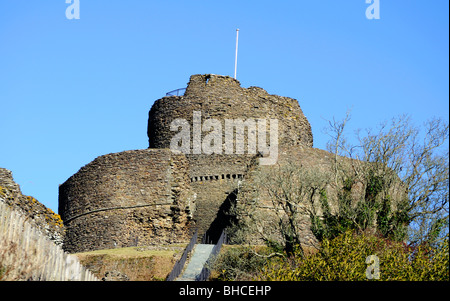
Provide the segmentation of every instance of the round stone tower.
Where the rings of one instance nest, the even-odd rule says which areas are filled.
[[[223,229],[233,224],[242,222],[247,212],[238,208],[245,203],[245,192],[262,190],[263,186],[254,180],[260,175],[293,162],[299,163],[298,169],[309,171],[323,179],[332,209],[337,203],[337,186],[328,185],[335,170],[336,158],[333,154],[312,148],[313,142],[311,127],[296,99],[269,94],[261,88],[256,87],[242,88],[239,82],[231,77],[208,74],[192,75],[183,96],[167,96],[155,101],[149,113],[148,126],[149,149],[128,151],[100,156],[82,168],[59,187],[59,212],[67,229],[63,247],[70,252],[159,243],[187,242],[195,227],[199,230],[199,237],[207,237],[209,242],[217,241]],[[270,197],[266,196],[261,205],[264,232],[275,235],[274,227],[270,226],[277,222],[271,209]],[[303,244],[315,244],[307,216],[299,221]],[[339,165],[350,173],[354,170],[353,159],[341,158]],[[354,186],[355,200],[364,195],[364,183],[357,182]],[[399,200],[405,199],[394,195],[398,189],[394,187],[390,195]]]
[[[257,87],[242,88],[237,80],[227,76],[207,74],[205,75],[192,75],[183,96],[167,96],[155,101],[149,113],[148,126],[149,148],[171,148],[185,144],[181,148],[189,163],[189,173],[192,189],[197,193],[195,218],[200,234],[206,233],[214,241],[230,221],[224,215],[227,209],[236,197],[239,181],[243,179],[256,158],[269,155],[262,153],[260,141],[264,138],[268,145],[273,145],[274,134],[273,127],[276,121],[276,150],[294,146],[312,147],[313,141],[311,127],[296,99],[268,94],[264,89]],[[181,142],[175,141],[179,135],[184,135]],[[239,125],[243,126],[239,135]],[[239,142],[243,149],[238,149]]]
[[[279,147],[300,145],[312,147],[313,143],[313,138],[310,124],[304,115],[297,100],[291,98],[268,94],[264,89],[257,87],[242,88],[238,80],[225,76],[208,74],[206,75],[192,75],[183,96],[172,96],[164,97],[156,101],[149,112],[148,126],[149,148],[170,148],[170,143],[175,133],[169,129],[173,121],[177,119],[187,120],[192,127],[194,116],[200,116],[202,123],[209,118],[219,120],[224,128],[225,119],[242,120],[255,119],[279,119]],[[202,136],[208,135],[208,131],[202,130]],[[191,153],[195,151],[191,148]]]
[[[167,149],[145,149],[127,151],[100,156],[82,168],[59,187],[59,212],[66,227],[66,235],[64,241],[64,249],[69,252],[77,252],[162,243],[184,242],[189,240],[190,228],[192,214],[195,209],[195,196],[190,187],[190,180],[188,174],[188,163],[183,154],[175,154]]]

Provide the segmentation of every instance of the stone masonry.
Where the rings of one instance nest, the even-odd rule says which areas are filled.
[[[193,125],[193,111],[201,113],[202,123],[206,120],[212,118],[220,121],[224,130],[226,119],[238,119],[243,120],[260,118],[268,120],[272,118],[279,120],[279,147],[300,146],[313,147],[313,138],[310,125],[302,111],[297,100],[291,98],[268,94],[264,89],[257,87],[242,88],[238,80],[225,76],[206,74],[206,75],[192,75],[183,96],[170,96],[156,100],[149,113],[148,126],[149,148],[169,148],[171,140],[175,133],[169,129],[171,124],[177,117],[186,120]],[[187,157],[189,164],[192,187],[197,194],[197,213],[195,217],[200,236],[207,232],[212,239],[219,239],[221,228],[210,229],[211,223],[216,219],[220,207],[243,179],[255,156],[247,153],[243,155],[193,154],[193,150]],[[208,132],[202,130],[202,139]],[[247,146],[247,136],[245,136],[244,145]],[[224,135],[221,141],[226,141]]]
[[[4,168],[0,168],[0,201],[10,206],[30,219],[28,220],[44,235],[58,245],[63,244],[64,230],[63,222],[60,216],[48,208],[31,196],[23,195],[19,185],[14,181],[12,172]]]
[[[148,149],[128,151],[101,156],[85,166],[59,187],[59,211],[64,221],[67,231],[64,247],[67,251],[74,252],[159,243],[179,242],[188,239],[189,224],[195,207],[195,196],[190,187],[190,180],[188,176],[188,165],[184,155],[174,154],[168,149]]]
[[[183,96],[167,96],[155,101],[149,112],[147,132],[149,140],[149,149],[128,151],[100,156],[82,168],[59,187],[59,211],[66,227],[65,249],[70,252],[161,243],[186,242],[196,227],[199,231],[199,237],[206,234],[212,242],[218,238],[222,230],[238,222],[245,217],[233,215],[232,208],[240,208],[240,189],[244,186],[248,187],[259,173],[278,167],[289,161],[297,162],[304,168],[323,173],[324,180],[333,170],[334,156],[326,151],[314,149],[311,127],[297,100],[270,94],[258,87],[242,88],[237,80],[227,76],[208,74],[204,75],[192,75]],[[176,132],[170,129],[172,122],[177,119],[186,120],[193,128],[195,112],[201,115],[201,124],[208,119],[219,120],[223,129],[226,119],[241,120],[278,119],[278,145],[279,159],[277,165],[258,168],[258,158],[265,155],[259,152],[255,153],[228,154],[222,153],[205,154],[194,151],[194,143],[190,144],[187,153],[172,152],[169,147]],[[301,220],[302,243],[315,245],[314,238],[309,228],[309,220]],[[268,218],[266,232],[272,232],[270,217],[270,200],[266,199],[262,218]],[[340,158],[344,165],[352,169],[352,159]],[[202,139],[210,132],[202,128],[200,134]],[[328,194],[332,199],[335,192],[329,188]],[[244,145],[248,142],[248,128],[245,138]],[[232,143],[237,143],[235,135]],[[259,187],[250,187],[255,191]],[[223,133],[222,141],[226,140]]]

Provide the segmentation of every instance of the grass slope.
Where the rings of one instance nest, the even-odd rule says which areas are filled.
[[[130,281],[153,281],[164,280],[170,272],[176,262],[181,256],[186,244],[174,244],[172,245],[156,246],[134,247],[121,248],[115,249],[99,250],[74,254],[79,258],[80,262],[99,278],[103,278],[107,272],[119,272],[126,275]]]

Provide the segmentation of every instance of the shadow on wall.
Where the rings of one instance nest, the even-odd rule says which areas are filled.
[[[236,204],[238,189],[236,189],[230,193],[222,204],[219,209],[216,217],[205,234],[205,243],[216,244],[220,237],[222,231],[233,224],[237,222],[236,216],[231,213],[231,210]]]

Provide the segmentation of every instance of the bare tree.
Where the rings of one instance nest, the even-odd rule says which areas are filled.
[[[323,174],[309,168],[305,168],[293,162],[288,162],[281,165],[280,164],[259,170],[253,174],[252,182],[240,191],[241,195],[239,202],[242,204],[240,210],[240,216],[245,215],[247,219],[246,224],[253,229],[251,233],[257,233],[262,240],[269,244],[276,244],[289,254],[293,253],[296,248],[303,255],[302,240],[304,237],[304,230],[309,231],[309,229],[303,229],[301,225],[305,225],[305,219],[309,219],[311,211],[311,205],[318,196],[320,191],[326,186],[329,180],[324,178]]]
[[[305,226],[310,223],[312,232],[318,240],[325,238],[332,238],[347,230],[371,231],[375,230],[387,237],[399,240],[407,239],[412,243],[435,240],[448,223],[448,147],[444,144],[449,140],[448,125],[439,119],[434,119],[426,123],[424,134],[420,129],[413,126],[408,116],[402,116],[381,124],[377,130],[367,130],[364,134],[359,130],[355,144],[349,143],[344,133],[345,128],[351,118],[349,112],[342,121],[332,119],[328,133],[331,138],[327,148],[334,154],[334,165],[323,166],[318,169],[313,166],[301,166],[299,162],[285,162],[269,167],[259,166],[239,192],[236,213],[241,219],[238,227],[242,234],[245,229],[251,229],[246,233],[251,236],[257,234],[264,242],[277,244],[289,253],[297,246],[302,253],[306,233]]]
[[[346,115],[342,120],[336,120],[333,116],[333,120],[328,120],[328,127],[324,129],[325,133],[330,136],[331,139],[327,142],[326,150],[334,154],[334,169],[335,185],[337,188],[339,181],[339,170],[340,168],[338,158],[341,155],[346,155],[351,153],[351,148],[344,134],[344,132],[347,122],[349,122],[351,118],[351,110],[347,110]]]
[[[363,134],[359,131],[357,136],[358,140],[358,145],[351,146],[340,143],[336,139],[342,140],[342,132],[349,119],[348,113],[346,117],[342,122],[330,122],[331,132],[340,134],[332,137],[330,144],[335,145],[334,153],[343,152],[361,162],[369,162],[381,179],[385,196],[389,195],[388,189],[398,176],[405,186],[407,199],[403,209],[406,211],[409,228],[409,241],[413,243],[429,239],[436,234],[436,230],[445,229],[444,225],[448,225],[449,175],[448,147],[449,127],[442,119],[432,119],[425,123],[422,129],[413,126],[410,118],[404,115],[393,119],[389,122],[383,122],[376,130],[370,129]],[[358,165],[357,171],[367,176],[367,165]]]

